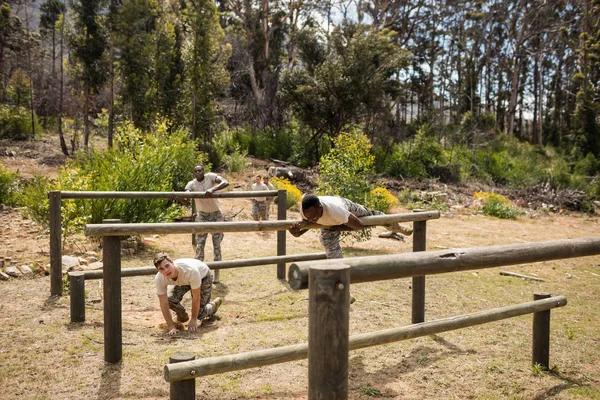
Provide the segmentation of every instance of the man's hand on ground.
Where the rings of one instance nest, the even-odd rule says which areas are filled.
[[[195,331],[199,328],[200,324],[196,319],[191,319],[188,325],[188,329],[190,332],[194,332]]]

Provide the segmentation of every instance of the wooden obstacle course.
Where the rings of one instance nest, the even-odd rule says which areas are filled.
[[[206,197],[205,192],[122,192],[114,191],[108,192],[84,191],[80,192],[68,191],[52,191],[48,193],[49,203],[50,257],[51,295],[62,296],[62,222],[61,205],[63,199],[156,199],[160,198],[167,199],[178,199],[201,198]],[[235,191],[215,193],[211,197],[219,198],[277,197],[278,211],[278,219],[285,220],[287,213],[286,202],[287,194],[286,190],[273,190],[271,191]],[[285,255],[285,233],[277,236],[277,255]],[[278,279],[285,279],[285,263],[278,264],[277,275]]]
[[[354,350],[427,336],[529,314],[536,314],[567,305],[567,299],[563,296],[554,296],[518,304],[416,324],[349,336],[348,344],[349,350]],[[163,369],[165,381],[174,382],[198,378],[205,376],[247,369],[309,358],[309,343],[299,344],[216,357],[205,358],[178,364],[166,364]],[[533,338],[537,337],[539,328],[546,329],[547,326],[533,324]],[[538,362],[534,357],[532,364]],[[534,349],[536,344],[534,340]]]
[[[146,233],[189,233],[210,232],[207,226],[217,232],[236,232],[255,231],[257,227],[264,226],[277,227],[271,230],[286,230],[297,221],[286,221],[246,222],[183,223],[139,224],[125,224],[115,223],[87,225],[85,229],[86,235],[98,235],[103,237],[104,243],[104,249],[106,253],[108,245],[110,254],[119,254],[118,259],[115,255],[111,259],[110,263],[118,263],[118,268],[113,265],[107,267],[107,261],[105,256],[104,265],[103,279],[105,293],[107,285],[113,285],[118,279],[119,296],[118,300],[120,305],[120,255],[121,245],[119,236]],[[363,217],[361,219],[367,226],[382,225],[394,222],[424,221],[440,217],[439,211],[423,212]],[[110,345],[118,349],[122,347],[121,309],[111,306],[110,308],[105,301],[104,315],[105,320],[110,319],[112,314],[118,312],[119,316],[113,320],[119,322],[118,334],[113,332],[114,337],[110,341],[105,340],[105,346]],[[322,228],[322,226],[315,224],[305,224],[309,228]],[[107,362],[117,362],[121,359],[110,361],[105,358]],[[106,241],[106,238],[114,238],[114,241]],[[106,274],[107,269],[111,271],[110,275]],[[107,326],[105,323],[105,339],[106,335]],[[117,359],[111,356],[111,360]],[[110,324],[111,330],[114,325]]]

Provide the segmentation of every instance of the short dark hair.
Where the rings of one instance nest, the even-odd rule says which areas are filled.
[[[307,194],[303,197],[302,202],[302,210],[306,210],[313,207],[317,207],[321,206],[320,200],[319,199],[317,195],[313,194]]]
[[[155,267],[158,268],[158,266],[163,260],[167,259],[168,261],[172,261],[168,253],[164,252],[159,252],[161,253],[156,254],[153,261]]]

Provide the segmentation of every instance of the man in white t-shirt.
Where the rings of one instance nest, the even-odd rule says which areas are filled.
[[[267,214],[267,200],[263,197],[258,198],[251,198],[252,204],[252,218],[256,221],[263,220],[263,221],[268,219]],[[251,191],[267,191],[268,187],[260,180],[262,179],[261,175],[255,175],[255,182],[251,186]]]
[[[359,217],[374,215],[383,215],[384,213],[380,211],[367,209],[366,207],[341,197],[335,196],[317,196],[313,194],[307,194],[302,198],[301,215],[303,220],[322,225],[327,227],[320,230],[320,241],[324,248],[327,258],[343,258],[343,253],[339,242],[341,231],[355,231],[363,229],[365,226]],[[309,231],[306,229],[301,229],[301,221],[293,224],[289,231],[293,236],[298,237]],[[396,231],[412,232],[412,230],[402,227],[395,223],[387,227]]]
[[[155,277],[155,284],[161,310],[168,328],[168,334],[173,335],[178,331],[174,324],[170,310],[174,311],[177,315],[177,321],[183,323],[189,320],[188,331],[194,331],[200,327],[203,320],[215,314],[222,301],[218,296],[214,301],[210,302],[212,292],[213,274],[205,263],[196,259],[184,258],[172,260],[167,253],[158,253],[154,259],[154,264],[158,271]],[[192,301],[191,320],[181,302],[182,297],[191,290]]]
[[[187,183],[185,190],[193,192],[204,192],[206,197],[194,199],[196,210],[196,222],[219,222],[224,220],[220,208],[218,200],[211,197],[214,192],[225,188],[230,184],[222,177],[214,173],[205,173],[204,166],[199,164],[194,167],[194,173],[195,179]],[[212,234],[214,261],[222,261],[221,248],[221,244],[223,237],[223,232],[216,232]],[[196,234],[196,251],[195,258],[204,262],[204,251],[208,233]],[[220,283],[220,270],[216,269],[214,272],[214,283]]]

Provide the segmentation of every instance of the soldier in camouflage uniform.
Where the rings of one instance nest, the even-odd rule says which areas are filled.
[[[196,218],[196,222],[219,222],[224,220],[220,208],[219,203],[216,199],[212,198],[212,194],[216,191],[226,188],[229,184],[223,177],[214,173],[205,173],[203,164],[194,166],[194,173],[195,179],[189,182],[185,187],[185,191],[204,192],[206,197],[194,199],[197,213]],[[196,251],[195,258],[202,261],[204,260],[204,251],[208,233],[196,234]],[[214,261],[221,261],[221,243],[223,236],[223,232],[216,232],[212,234]],[[214,272],[214,283],[220,283],[220,270],[216,269]]]
[[[158,271],[155,277],[155,284],[161,310],[167,324],[169,336],[178,332],[173,321],[170,310],[174,311],[177,316],[177,322],[183,323],[189,320],[188,331],[195,331],[201,324],[204,319],[215,314],[222,302],[219,297],[210,303],[212,291],[213,273],[205,263],[196,259],[186,258],[172,260],[167,253],[158,253],[154,259],[154,264]],[[192,295],[192,313],[190,318],[181,302],[184,296],[189,290]]]
[[[354,231],[363,229],[365,227],[359,217],[374,215],[382,215],[385,213],[375,210],[369,210],[364,206],[353,202],[345,198],[334,196],[317,196],[313,194],[308,194],[303,197],[301,211],[301,215],[304,220],[326,226],[328,227],[320,230],[320,241],[324,248],[327,258],[343,258],[343,253],[340,244],[340,235],[342,231]],[[301,222],[297,222],[289,230],[293,236],[298,237],[309,230],[304,229],[300,229]]]

